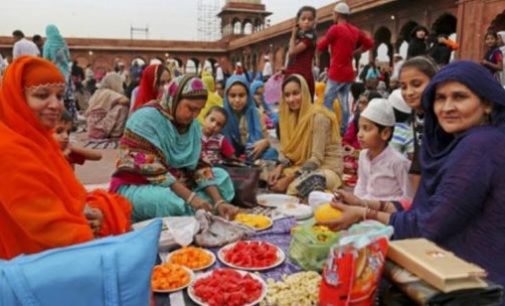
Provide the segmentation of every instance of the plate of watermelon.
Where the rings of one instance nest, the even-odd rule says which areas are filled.
[[[263,241],[240,241],[226,245],[221,248],[217,254],[220,261],[226,265],[233,268],[251,271],[258,271],[270,269],[278,266],[284,262],[285,258],[284,252],[278,247],[270,243]]]
[[[204,306],[216,306],[239,305],[251,306],[257,304],[264,299],[267,293],[267,285],[263,279],[259,276],[248,272],[226,268],[220,268],[205,273],[199,274],[188,288],[188,295],[196,304]]]

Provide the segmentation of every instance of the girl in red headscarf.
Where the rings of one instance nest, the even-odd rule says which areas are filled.
[[[143,72],[141,78],[137,97],[135,98],[134,105],[132,111],[134,111],[145,104],[153,100],[155,100],[161,97],[162,90],[163,86],[169,82],[171,77],[170,71],[163,65],[161,64],[149,65]]]
[[[52,248],[66,246],[91,240],[95,236],[104,236],[126,232],[130,227],[129,223],[131,206],[124,198],[100,190],[88,195],[77,179],[52,135],[54,127],[58,122],[64,108],[62,99],[65,87],[65,79],[53,63],[43,59],[24,55],[15,60],[6,71],[0,91],[0,152],[0,172],[3,176],[0,186],[0,258],[8,259],[24,253],[29,254]]]

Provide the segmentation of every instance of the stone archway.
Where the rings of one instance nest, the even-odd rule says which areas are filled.
[[[130,63],[130,66],[132,66],[136,61],[137,65],[143,66],[146,65],[146,60],[142,57],[136,57],[132,58],[132,59]]]
[[[234,35],[238,35],[242,34],[242,25],[241,21],[237,18],[234,18],[232,21],[232,32]]]
[[[254,73],[256,77],[256,75],[258,71],[258,58],[256,53],[255,51],[252,55],[251,60],[251,69]]]
[[[242,32],[243,34],[248,35],[253,33],[254,31],[254,26],[252,21],[248,19],[245,19],[243,23]]]
[[[88,57],[82,56],[78,56],[74,58],[74,61],[77,61],[78,66],[82,68],[88,67],[86,66],[90,63],[90,59],[89,61]]]
[[[193,73],[198,74],[199,70],[198,69],[201,61],[196,58],[192,57],[193,58],[189,58],[186,62],[185,73]]]
[[[377,58],[382,62],[388,62],[391,66],[394,50],[391,40],[392,35],[390,30],[386,26],[381,26],[375,31],[374,38],[375,42],[375,46],[372,53],[374,60]],[[380,50],[380,55],[379,53]]]
[[[432,25],[431,30],[435,36],[436,35],[444,34],[448,36],[449,36],[457,31],[457,18],[453,15],[449,13],[444,13],[438,17]]]
[[[178,68],[182,68],[183,66],[183,60],[177,57],[174,57],[170,59],[173,60],[176,64]]]
[[[406,42],[408,48],[408,43],[411,37],[412,31],[413,31],[415,27],[419,25],[417,22],[410,20],[405,23],[401,28],[395,46],[397,51],[399,51],[401,46],[403,42]]]
[[[489,27],[488,30],[492,30],[497,32],[505,30],[505,10],[504,10],[494,18]]]
[[[255,18],[254,25],[254,31],[256,32],[262,30],[263,26],[261,19],[257,18],[256,20]]]
[[[165,60],[163,58],[155,56],[156,57],[152,57],[149,62],[149,65],[158,64],[164,64],[165,62]]]
[[[217,60],[213,58],[207,58],[204,62],[203,66],[203,70],[206,71],[207,71],[212,75],[214,75],[215,71],[215,65],[217,62]]]
[[[319,61],[319,67],[321,72],[323,72],[325,68],[328,68],[329,70],[330,62],[330,55],[328,51],[329,50],[325,50],[322,52],[321,53]]]

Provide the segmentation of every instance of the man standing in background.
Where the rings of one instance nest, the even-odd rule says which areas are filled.
[[[19,30],[15,30],[12,34],[14,40],[13,51],[13,59],[15,59],[20,56],[25,55],[39,56],[40,52],[36,44],[31,41],[26,39],[23,32]]]
[[[317,47],[318,55],[329,47],[331,55],[330,65],[324,98],[324,104],[329,110],[334,111],[333,102],[338,97],[342,113],[341,132],[343,136],[346,129],[349,118],[349,112],[348,97],[351,85],[355,78],[352,62],[354,56],[356,52],[364,52],[372,48],[373,44],[373,40],[356,27],[347,22],[351,12],[349,6],[344,2],[338,2],[334,9],[334,23],[329,29],[324,37],[318,42]]]

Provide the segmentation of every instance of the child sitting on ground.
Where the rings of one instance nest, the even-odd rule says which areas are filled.
[[[410,165],[410,161],[395,149],[388,145],[393,135],[395,120],[393,109],[387,100],[383,99],[372,99],[359,118],[359,126],[358,139],[363,150],[359,153],[358,180],[354,193],[357,197],[369,200],[399,200],[411,198],[411,191],[408,173]]]
[[[235,150],[221,132],[227,121],[227,113],[222,107],[214,106],[209,109],[202,125],[202,150],[209,161],[212,165],[221,164],[226,160],[235,160]]]
[[[250,86],[250,92],[252,93],[254,102],[256,103],[256,107],[259,109],[265,124],[268,129],[273,129],[278,122],[278,114],[272,112],[271,108],[266,102],[264,98],[264,83],[256,79]]]
[[[70,144],[69,139],[70,134],[73,127],[72,118],[70,114],[65,111],[62,115],[58,123],[55,128],[55,131],[53,135],[55,140],[59,143],[61,149],[65,157],[73,169],[75,164],[83,165],[86,160],[91,160],[96,161],[102,159],[102,154],[95,150],[87,149],[83,148],[75,147]]]

